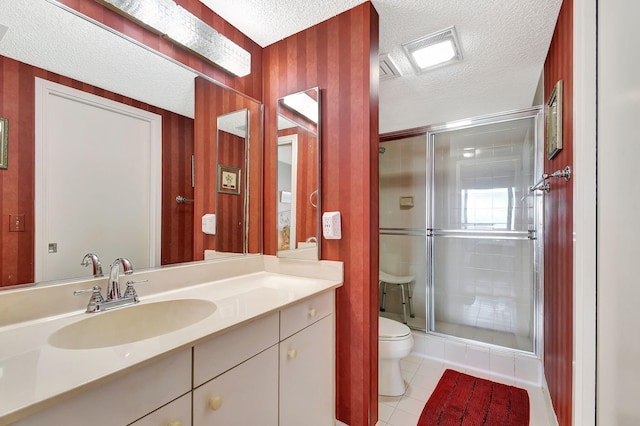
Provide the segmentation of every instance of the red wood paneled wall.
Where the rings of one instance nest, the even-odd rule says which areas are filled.
[[[342,215],[342,240],[322,240],[322,259],[344,261],[344,286],[338,289],[336,303],[337,337],[336,396],[338,420],[353,425],[374,425],[377,420],[377,379],[378,313],[376,308],[378,295],[378,69],[378,15],[371,3],[367,2],[324,22],[265,48],[263,53],[264,61],[265,146],[264,165],[264,254],[275,254],[277,241],[276,228],[276,102],[279,97],[317,86],[321,89],[321,140],[322,175],[321,186],[323,211],[340,211]]]
[[[249,197],[249,228],[248,249],[250,253],[261,253],[262,215],[262,206],[260,202],[262,190],[261,178],[262,174],[262,137],[261,132],[262,110],[260,104],[239,94],[212,83],[201,77],[197,77],[195,83],[195,203],[194,228],[195,232],[194,243],[194,260],[204,259],[204,250],[208,249],[212,250],[216,249],[215,242],[216,236],[201,233],[201,216],[207,213],[216,213],[216,174],[217,154],[216,149],[217,117],[229,113],[243,109],[249,109],[249,170],[248,175]],[[222,198],[231,197],[227,195]]]
[[[572,425],[572,369],[573,347],[573,244],[572,240],[573,224],[573,202],[572,183],[559,179],[550,180],[551,190],[544,197],[544,370],[554,408],[560,425]],[[573,67],[573,0],[564,0],[544,68],[544,86],[545,99],[548,100],[554,86],[559,79],[564,81],[563,105],[563,150],[551,160],[546,160],[544,168],[547,173],[573,165],[573,83],[572,79]]]
[[[198,0],[176,0],[176,3],[189,11],[237,44],[252,54],[251,74],[241,78],[233,76],[179,47],[157,34],[151,32],[93,0],[60,0],[60,2],[81,13],[116,30],[177,61],[188,66],[193,69],[251,97],[258,100],[262,99],[262,48],[234,27],[220,17]]]
[[[192,260],[193,207],[189,205],[178,205],[175,200],[176,194],[191,198],[194,194],[191,185],[191,156],[193,152],[193,120],[69,78],[4,57],[0,55],[0,116],[9,118],[9,166],[7,170],[0,170],[0,210],[2,214],[0,233],[0,286],[34,282],[34,206],[35,82],[34,77],[38,77],[161,115],[163,119],[163,176],[161,258],[163,264],[174,263]],[[25,214],[25,232],[9,232],[9,214]]]

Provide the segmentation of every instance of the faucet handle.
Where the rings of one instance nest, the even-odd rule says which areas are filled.
[[[102,265],[97,255],[92,253],[87,253],[84,257],[81,263],[81,266],[88,266],[92,265],[93,269],[93,273],[94,277],[103,277]]]
[[[139,280],[137,281],[127,281],[126,284],[126,288],[123,297],[125,298],[129,298],[129,297],[133,298],[134,302],[134,303],[138,303],[139,299],[137,294],[134,288],[134,284],[145,283],[149,281],[147,280]]]
[[[90,313],[99,311],[102,303],[105,301],[101,293],[101,286],[94,286],[90,289],[76,290],[72,293],[75,295],[78,295],[90,292],[92,293],[89,302],[87,306],[86,312]]]

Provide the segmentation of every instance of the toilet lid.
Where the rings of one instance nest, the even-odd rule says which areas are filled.
[[[385,340],[394,340],[405,337],[410,335],[410,329],[405,324],[383,317],[379,317],[379,338]]]

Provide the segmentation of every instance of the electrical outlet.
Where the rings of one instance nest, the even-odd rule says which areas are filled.
[[[323,235],[325,239],[341,239],[341,217],[340,212],[325,212],[322,217],[323,229]]]

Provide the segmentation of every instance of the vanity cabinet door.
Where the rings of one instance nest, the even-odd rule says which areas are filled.
[[[191,417],[192,395],[193,394],[189,393],[185,395],[153,412],[139,420],[131,424],[131,426],[192,426]]]
[[[237,426],[258,425],[263,426],[278,425],[278,345],[274,345],[223,374],[197,388],[193,392],[193,426],[214,425]]]
[[[280,426],[325,426],[334,424],[334,324],[333,315],[329,315],[290,337],[280,343],[280,387],[279,391],[280,421]]]

